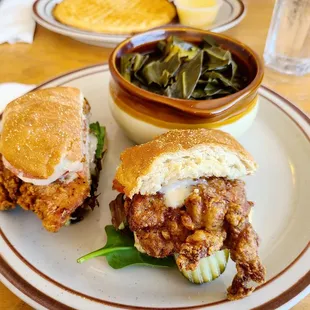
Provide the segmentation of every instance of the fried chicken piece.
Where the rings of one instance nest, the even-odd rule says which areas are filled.
[[[138,240],[142,248],[146,253],[147,254],[153,257],[160,258],[162,258],[170,255],[174,253],[174,244],[172,240],[166,239],[164,237],[160,228],[154,228],[152,229],[145,229],[137,231],[136,232],[136,237]]]
[[[216,251],[221,249],[224,245],[231,250],[231,257],[236,263],[237,273],[230,288],[228,290],[228,295],[229,299],[239,299],[245,297],[253,291],[254,287],[249,286],[250,281],[254,281],[259,284],[265,282],[265,270],[258,256],[258,237],[256,233],[249,222],[249,214],[253,203],[247,201],[244,182],[240,180],[228,180],[221,178],[209,178],[206,184],[199,184],[190,195],[185,202],[186,208],[186,213],[182,217],[182,222],[188,229],[195,230],[194,234],[188,237],[185,243],[181,246],[180,255],[178,256],[177,263],[181,269],[193,270],[198,266],[199,259],[211,255]]]
[[[183,243],[179,252],[179,255],[176,262],[181,270],[194,270],[198,265],[200,259],[211,255],[222,248],[224,241],[226,237],[226,232],[223,230],[210,232],[202,230],[197,230],[187,238],[185,243]]]
[[[253,281],[259,284],[265,283],[265,268],[262,264],[258,255],[258,249],[259,243],[258,236],[250,223],[247,223],[242,231],[238,236],[237,240],[234,242],[234,246],[230,251],[232,260],[236,262],[237,273],[233,280],[232,285],[228,289],[228,300],[235,300],[243,298],[249,295],[255,288],[250,286],[249,285],[250,281]]]
[[[88,181],[85,177],[79,177],[69,183],[55,182],[46,186],[37,186],[27,183],[22,184],[20,188],[20,194],[16,203],[26,210],[30,210],[36,213],[39,218],[41,219],[44,226],[48,231],[56,232],[70,219],[70,215],[81,205],[89,194],[90,189]]]
[[[225,242],[225,244],[230,250],[232,260],[236,262],[237,273],[231,285],[228,289],[228,299],[233,300],[240,299],[249,295],[255,288],[249,285],[251,280],[261,285],[265,280],[265,269],[260,260],[258,253],[259,239],[257,234],[249,222],[249,214],[253,203],[246,200],[245,185],[241,180],[230,181],[230,189],[227,193],[226,196],[229,201],[227,213],[225,218],[228,237]]]
[[[249,222],[249,216],[251,209],[254,204],[246,199],[245,186],[244,182],[239,180],[235,180],[229,182],[229,190],[226,195],[227,199],[229,199],[228,208],[225,218],[226,225],[226,229],[228,233],[228,237],[226,241],[225,240],[225,245],[230,249],[235,247],[234,243],[238,240],[239,235]]]
[[[201,258],[209,256],[223,247],[223,243],[226,237],[226,231],[223,229],[224,221],[228,206],[227,200],[225,198],[227,188],[225,180],[220,178],[209,178],[207,183],[203,183],[196,186],[185,202],[186,210],[185,214],[182,217],[182,221],[185,227],[191,230],[195,230],[195,232],[187,238],[185,243],[181,247],[177,262],[177,263],[181,269],[194,270],[197,266]]]
[[[1,183],[0,188],[0,211],[11,210],[9,209],[14,209],[16,205],[17,204],[13,202],[8,195],[8,194],[4,186]]]
[[[169,208],[169,210],[167,213],[165,222],[163,226],[162,227],[162,234],[166,240],[171,240],[174,244],[174,252],[170,254],[179,252],[182,244],[184,243],[186,239],[190,234],[191,232],[183,225],[182,220],[182,215],[184,211],[177,209]]]
[[[139,229],[157,227],[163,224],[165,220],[165,213],[167,212],[168,208],[165,206],[163,198],[161,194],[147,196],[138,194],[133,197],[130,203],[130,205],[126,203],[125,210],[127,214],[128,218],[128,222],[131,230],[135,231]]]
[[[249,214],[253,205],[255,205],[251,202],[247,201],[246,196],[245,187],[245,183],[240,180],[235,180],[228,183],[228,187],[229,189],[226,194],[226,198],[229,202],[227,213],[225,219],[228,225],[229,229],[230,240],[233,241],[244,228],[249,221]]]
[[[210,231],[218,230],[222,228],[226,212],[227,212],[227,202],[224,198],[223,192],[226,193],[226,188],[225,181],[222,179],[216,178],[206,184],[200,184],[194,188],[192,192],[186,200],[185,202],[186,210],[186,214],[182,218],[183,223],[187,228],[191,230],[202,229]]]
[[[0,210],[6,210],[15,208],[16,204],[17,197],[19,190],[20,185],[21,183],[19,179],[14,174],[4,167],[2,160],[2,156],[0,154]]]
[[[135,195],[132,200],[127,198],[124,203],[122,196],[111,203],[114,213],[126,214],[131,230],[135,232],[141,247],[148,255],[159,258],[178,253],[177,263],[180,269],[193,270],[197,267],[200,259],[209,256],[226,247],[230,249],[232,258],[236,263],[237,273],[228,291],[228,298],[232,300],[243,298],[253,291],[255,287],[249,286],[251,280],[259,284],[265,282],[265,270],[258,255],[258,236],[249,222],[249,214],[253,203],[246,200],[245,183],[240,180],[230,180],[215,177],[207,179],[207,183],[202,183],[196,186],[185,202],[185,206],[180,208],[169,208],[165,206],[162,194],[147,196]],[[116,223],[116,217],[112,212],[113,224]],[[114,208],[123,208],[116,212]]]
[[[136,231],[136,235],[139,242],[142,247],[148,255],[161,258],[171,255],[180,251],[181,246],[186,239],[190,233],[184,226],[182,223],[181,218],[182,211],[179,209],[167,208],[165,215],[165,220],[163,225],[159,227],[153,228],[149,228],[143,229]]]

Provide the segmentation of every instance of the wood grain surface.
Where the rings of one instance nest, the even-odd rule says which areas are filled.
[[[0,83],[5,82],[18,82],[23,83],[38,84],[59,74],[88,65],[106,62],[112,49],[91,46],[83,44],[66,37],[51,32],[37,25],[34,41],[32,45],[19,43],[13,45],[5,44],[0,45],[0,61],[1,65],[0,74]],[[253,48],[258,54],[262,56],[266,38],[274,4],[274,0],[247,0],[247,15],[241,23],[232,29],[225,32],[226,34],[236,38]],[[278,92],[296,104],[308,114],[310,114],[310,75],[302,77],[289,76],[281,75],[266,68],[263,84]],[[0,310],[28,310],[33,309],[22,301],[0,283]],[[293,308],[295,310],[303,310],[310,309],[310,295]]]

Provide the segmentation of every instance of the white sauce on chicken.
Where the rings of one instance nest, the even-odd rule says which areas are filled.
[[[54,171],[52,175],[46,179],[41,179],[29,178],[25,177],[22,173],[15,173],[17,172],[15,168],[10,165],[8,161],[3,157],[3,162],[6,168],[10,170],[17,175],[17,177],[25,182],[34,184],[35,185],[43,186],[44,185],[48,185],[58,179],[67,172],[69,173],[67,174],[78,172],[83,170],[83,163],[81,162],[73,162],[65,158],[62,158],[59,164],[55,166],[55,167]]]
[[[165,205],[168,207],[176,208],[182,206],[187,197],[189,196],[192,191],[193,187],[194,186],[200,183],[206,183],[207,181],[203,179],[195,180],[189,179],[185,179],[183,180],[177,181],[167,185],[163,187],[160,191],[160,193],[164,194]]]

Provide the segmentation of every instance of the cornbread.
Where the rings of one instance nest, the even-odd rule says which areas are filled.
[[[53,13],[54,17],[60,22],[67,25],[81,29],[95,32],[119,34],[128,34],[145,31],[151,28],[158,27],[168,23],[175,17],[176,13],[174,5],[165,0],[158,0],[154,1],[144,0],[65,0],[55,6]]]

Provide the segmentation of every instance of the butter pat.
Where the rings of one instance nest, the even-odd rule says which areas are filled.
[[[175,182],[174,182],[163,187],[160,191],[164,196],[165,205],[168,207],[176,208],[181,207],[184,203],[184,202],[191,193],[193,189],[194,186],[201,183],[205,183],[208,181],[201,179],[199,180],[185,179]]]
[[[215,20],[223,0],[175,0],[174,2],[177,9],[179,19],[181,24],[192,27],[199,28],[206,28],[212,24]]]

